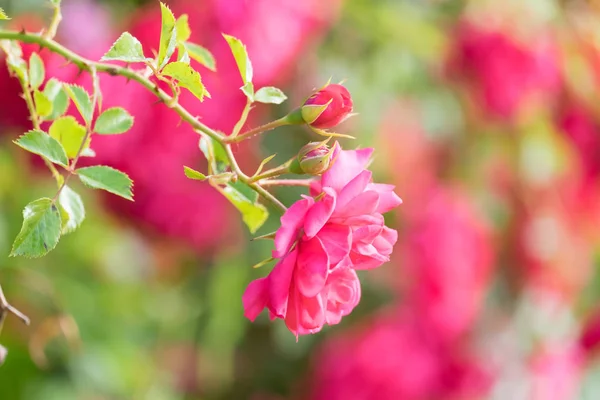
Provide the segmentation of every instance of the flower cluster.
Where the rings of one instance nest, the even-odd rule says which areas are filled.
[[[281,219],[281,228],[276,232],[273,257],[280,260],[268,276],[252,281],[243,296],[245,315],[253,321],[264,308],[268,309],[271,319],[282,318],[289,330],[297,336],[319,332],[325,324],[332,325],[339,323],[342,317],[349,314],[359,302],[361,294],[360,284],[355,270],[373,269],[388,261],[397,237],[397,232],[385,226],[383,214],[401,204],[401,199],[394,193],[392,185],[372,183],[372,174],[367,168],[373,149],[343,150],[337,142],[333,147],[331,167],[311,187],[311,197],[306,196],[290,207]]]

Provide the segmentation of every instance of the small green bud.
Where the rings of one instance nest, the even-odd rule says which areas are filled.
[[[311,175],[320,175],[329,169],[333,153],[333,148],[330,148],[322,142],[311,142],[303,147],[299,152],[298,159],[300,169],[303,173]]]

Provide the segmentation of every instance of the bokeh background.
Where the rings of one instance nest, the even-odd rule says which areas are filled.
[[[374,168],[377,180],[395,184],[404,203],[387,221],[401,233],[392,262],[363,276],[362,303],[341,324],[297,341],[281,322],[270,323],[265,315],[252,325],[243,316],[241,297],[247,282],[268,272],[250,267],[270,254],[271,242],[252,242],[235,209],[206,184],[186,180],[181,165],[205,168],[195,135],[145,90],[119,78],[101,77],[105,106],[122,105],[136,116],[135,128],[124,136],[94,138],[97,161],[125,170],[135,180],[135,204],[83,189],[88,218],[77,232],[63,238],[56,250],[40,260],[8,259],[10,244],[21,226],[21,209],[31,200],[54,191],[50,174],[10,142],[30,126],[16,82],[0,71],[0,281],[9,299],[33,319],[30,328],[9,317],[0,339],[10,353],[0,368],[0,400],[130,399],[377,400],[487,399],[560,400],[600,398],[600,364],[595,356],[600,339],[600,281],[598,252],[600,235],[600,1],[591,0],[166,0],[177,14],[188,13],[195,39],[216,55],[218,73],[200,69],[213,98],[200,105],[184,95],[182,102],[212,127],[230,132],[245,104],[239,76],[221,31],[245,41],[255,68],[256,84],[283,87],[290,99],[280,107],[258,106],[247,124],[251,127],[287,113],[330,77],[347,82],[359,114],[341,129],[359,139],[344,146],[376,146]],[[160,11],[155,0],[63,0],[64,22],[58,40],[86,56],[99,59],[124,29],[139,37],[148,51],[159,44]],[[251,169],[265,156],[276,153],[283,162],[312,137],[302,128],[284,128],[236,148],[244,166]],[[0,0],[15,29],[40,30],[50,13],[41,0]],[[87,82],[61,60],[42,50],[48,74],[67,81]],[[288,205],[298,197],[298,190],[277,193]],[[270,232],[279,225],[275,214],[261,232]]]

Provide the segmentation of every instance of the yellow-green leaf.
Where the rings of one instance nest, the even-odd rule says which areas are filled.
[[[177,42],[182,43],[186,42],[191,36],[191,31],[188,20],[188,14],[183,14],[177,19],[176,24]]]
[[[184,173],[187,178],[194,180],[198,180],[203,181],[207,179],[207,177],[203,174],[202,173],[191,168],[186,166],[184,166]]]
[[[60,142],[64,148],[68,157],[75,158],[81,146],[83,140],[86,135],[86,128],[78,123],[74,117],[70,116],[66,116],[60,118],[53,122],[49,129],[49,135]],[[90,139],[88,138],[84,148],[89,147]]]
[[[45,69],[43,61],[37,53],[33,52],[30,57],[29,64],[29,82],[32,89],[38,89],[42,84],[45,78]]]
[[[214,57],[211,52],[207,49],[199,45],[190,42],[186,42],[184,45],[187,52],[191,58],[212,71],[216,71],[216,62]]]
[[[119,107],[115,107],[106,110],[98,117],[95,124],[94,131],[99,134],[120,134],[128,131],[133,125],[134,121],[134,117],[129,114],[125,109]]]
[[[2,8],[0,8],[0,20],[9,20],[12,19],[7,16]]]
[[[161,10],[162,20],[160,41],[158,59],[158,69],[161,70],[169,61],[175,50],[177,43],[177,31],[175,18],[168,6],[161,2]]]
[[[35,90],[33,94],[35,106],[36,111],[39,116],[43,118],[47,117],[52,114],[52,107],[53,107],[52,103],[43,92],[38,91],[40,90]]]
[[[54,78],[52,78],[46,82],[43,92],[46,97],[52,102],[52,113],[44,119],[49,120],[54,120],[58,118],[64,114],[67,110],[69,103],[69,98],[63,88],[63,84]]]
[[[90,96],[85,89],[79,86],[70,84],[65,84],[64,88],[67,93],[75,105],[79,112],[86,122],[90,122],[92,118],[93,114],[93,109],[92,102]]]
[[[83,202],[80,196],[68,186],[64,186],[59,196],[59,203],[63,215],[62,222],[62,234],[71,233],[79,227],[85,218],[85,210]]]
[[[204,97],[210,97],[210,95],[204,86],[201,80],[200,74],[189,65],[184,62],[174,62],[167,65],[162,72],[162,74],[177,80],[180,86],[187,89],[201,101],[203,101]]]
[[[140,62],[144,62],[150,60],[144,56],[143,48],[140,41],[128,32],[124,32],[115,42],[110,49],[101,59],[103,61],[120,61],[129,63]]]
[[[244,84],[252,81],[253,77],[253,70],[252,65],[247,52],[246,46],[238,39],[232,36],[226,34],[222,34],[228,43],[234,57],[242,78]]]
[[[132,180],[123,172],[107,166],[93,166],[77,169],[77,173],[81,181],[87,186],[97,189],[101,189],[117,195],[129,200],[133,200],[132,189]]]

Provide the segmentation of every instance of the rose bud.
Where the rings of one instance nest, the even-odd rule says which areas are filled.
[[[301,109],[303,120],[312,127],[319,129],[325,129],[332,128],[351,116],[353,107],[351,95],[345,87],[339,84],[328,84],[308,98]]]
[[[296,169],[298,173],[313,175],[319,175],[327,171],[332,164],[332,161],[337,153],[338,146],[337,142],[333,147],[329,148],[324,142],[311,142],[300,149],[297,159]]]

